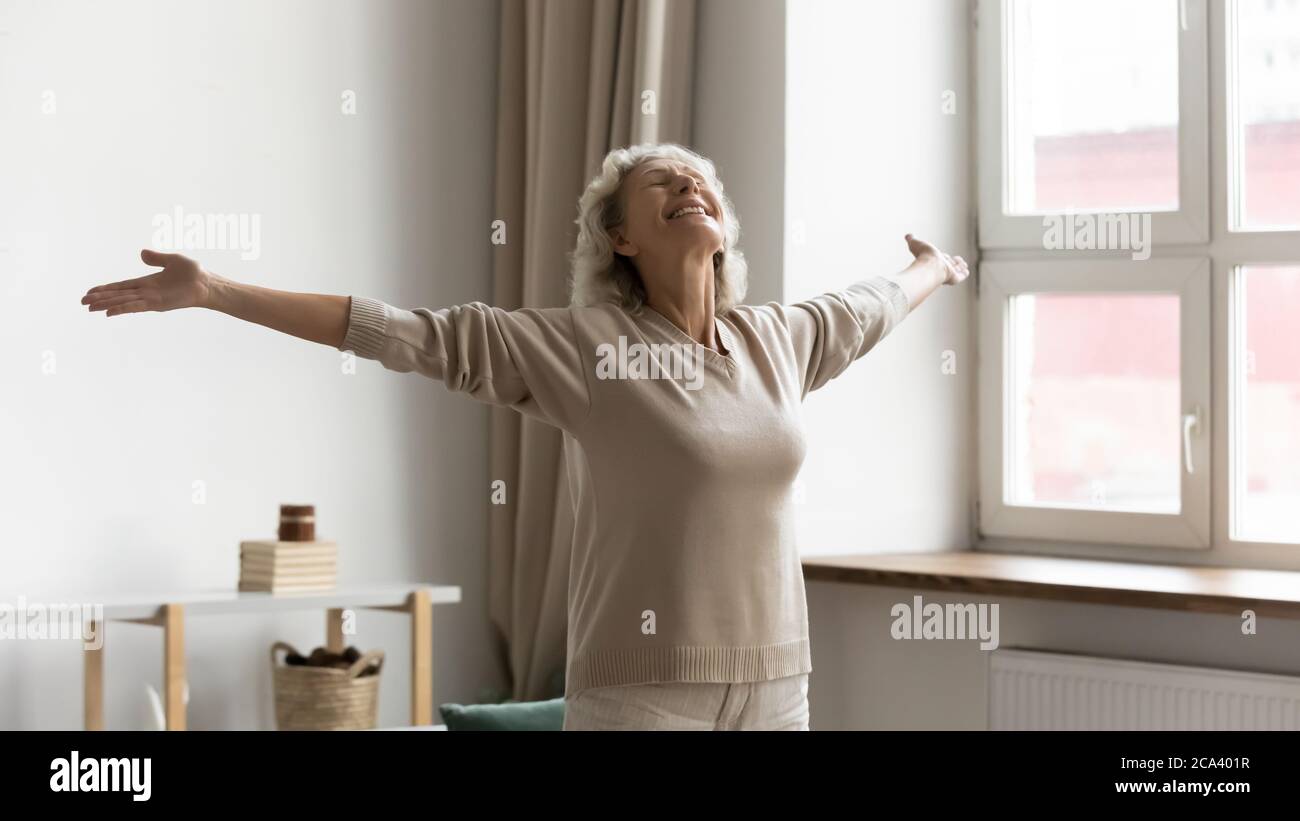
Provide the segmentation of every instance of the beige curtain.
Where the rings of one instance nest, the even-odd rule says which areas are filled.
[[[504,308],[565,306],[568,302],[568,252],[574,247],[577,198],[609,149],[645,141],[689,143],[696,0],[502,0],[494,218],[505,221],[506,243],[494,247],[494,304]],[[505,409],[492,409],[489,478],[506,480],[506,504],[489,506],[489,611],[515,699],[530,700],[561,695],[566,646],[567,586],[573,521],[559,431]]]

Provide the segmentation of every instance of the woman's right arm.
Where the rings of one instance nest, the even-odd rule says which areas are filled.
[[[905,270],[891,275],[868,275],[848,286],[789,306],[771,302],[760,309],[779,324],[791,346],[792,356],[804,395],[821,387],[844,372],[851,363],[865,355],[941,285],[960,283],[968,277],[969,269],[963,258],[950,256],[932,245],[908,234],[905,238],[914,260]]]
[[[415,372],[443,382],[447,388],[488,403],[510,407],[567,430],[584,418],[590,407],[587,373],[570,310],[561,308],[506,310],[475,302],[436,310],[399,308],[370,298],[287,292],[237,283],[207,272],[196,261],[181,255],[144,250],[141,259],[164,270],[146,276],[91,288],[81,300],[92,311],[105,311],[108,316],[191,307],[205,307],[297,337],[351,352],[398,372]]]
[[[166,311],[190,307],[203,307],[304,339],[338,348],[343,342],[348,328],[350,297],[282,291],[234,282],[206,271],[194,260],[179,254],[158,252],[146,249],[140,253],[144,263],[164,269],[143,277],[97,286],[89,290],[81,301],[92,312],[103,311],[110,317],[123,314],[152,311]]]

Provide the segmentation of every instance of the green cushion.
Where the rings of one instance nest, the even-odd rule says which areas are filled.
[[[563,729],[564,711],[564,697],[541,701],[465,705],[450,703],[439,706],[441,714],[448,731],[468,730],[487,731],[559,731]]]

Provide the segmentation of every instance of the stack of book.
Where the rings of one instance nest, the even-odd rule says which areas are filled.
[[[252,592],[305,592],[334,590],[337,579],[337,546],[334,542],[256,540],[241,542],[239,591]]]

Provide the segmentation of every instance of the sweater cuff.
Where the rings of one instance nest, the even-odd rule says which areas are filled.
[[[383,302],[365,297],[351,296],[350,302],[348,326],[345,338],[339,347],[341,351],[353,351],[359,356],[366,359],[377,359],[384,345],[387,320],[386,306]]]
[[[892,316],[890,324],[891,329],[907,317],[910,311],[910,304],[906,293],[898,283],[889,277],[879,276],[873,278],[872,283],[887,297]]]

